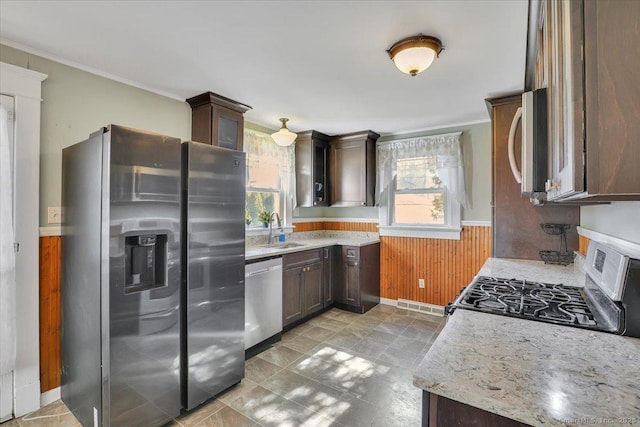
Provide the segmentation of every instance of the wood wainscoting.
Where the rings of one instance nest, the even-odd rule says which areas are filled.
[[[324,230],[344,231],[361,232],[369,232],[378,233],[378,223],[342,222],[334,221],[336,222],[324,222]]]
[[[39,280],[40,302],[39,306],[40,326],[40,384],[42,393],[51,390],[60,386],[61,382],[61,300],[60,296],[61,278],[60,274],[61,256],[61,236],[56,236],[40,237],[39,266]]]
[[[399,298],[443,306],[454,299],[459,293],[461,288],[469,284],[491,253],[491,243],[492,235],[490,226],[464,226],[461,235],[461,240],[452,240],[397,237],[381,237],[380,296],[394,300]],[[425,289],[419,288],[418,281],[422,277],[425,281]]]
[[[578,251],[584,256],[586,256],[587,251],[589,242],[590,239],[584,236],[579,234],[578,236],[578,240],[579,246]]]
[[[324,222],[316,221],[312,222],[304,222],[294,223],[294,233],[299,232],[317,231],[324,230]]]
[[[320,231],[325,230],[341,231],[364,232],[369,232],[378,233],[378,223],[362,222],[351,222],[329,221],[315,221],[313,222],[299,222],[294,224],[294,232]]]
[[[381,297],[395,300],[399,298],[439,305],[445,305],[457,295],[461,287],[469,283],[491,253],[491,226],[464,226],[459,241],[449,240],[395,237],[381,237],[380,271],[381,275]],[[61,240],[60,236],[40,237],[40,369],[41,393],[60,387],[61,375],[61,346],[60,315],[61,309],[60,290]],[[364,223],[331,221],[333,222],[312,222],[296,223],[296,232],[322,230],[377,232],[378,223]],[[418,288],[418,278],[425,278],[425,289]]]

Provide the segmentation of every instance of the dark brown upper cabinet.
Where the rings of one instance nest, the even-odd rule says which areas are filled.
[[[330,205],[339,207],[344,206],[374,206],[376,177],[376,142],[380,135],[371,130],[336,136],[331,139],[329,146]]]
[[[539,250],[558,249],[559,237],[545,234],[539,225],[543,223],[558,223],[573,225],[566,235],[568,251],[578,250],[578,235],[575,228],[580,224],[580,208],[576,206],[561,205],[556,203],[535,206],[526,198],[522,198],[521,185],[515,181],[510,169],[508,157],[508,142],[511,124],[516,111],[521,105],[521,94],[517,95],[487,99],[487,103],[490,107],[492,143],[492,195],[491,199],[492,225],[492,256],[498,258],[508,258],[540,260]],[[515,151],[517,163],[521,164],[521,151],[518,143]],[[521,125],[516,128],[516,141],[521,141]]]
[[[329,136],[316,131],[313,130],[299,133],[295,143],[296,169],[296,195],[298,207],[308,207],[327,206],[329,201],[328,168],[328,150]]]
[[[614,1],[578,0],[574,1],[544,0],[539,2],[531,2],[529,17],[527,68],[525,84],[527,90],[546,87],[548,95],[549,175],[547,183],[547,196],[549,200],[564,202],[582,202],[628,200],[640,200],[640,151],[638,143],[640,136],[640,64],[640,1]]]
[[[185,100],[192,107],[192,134],[191,139],[194,141],[240,151],[243,151],[243,141],[244,119],[243,114],[252,107],[211,92],[207,92]]]

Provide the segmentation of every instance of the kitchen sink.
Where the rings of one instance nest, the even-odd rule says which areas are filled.
[[[277,243],[265,245],[261,246],[265,248],[284,249],[295,248],[301,247],[306,245],[305,244],[293,242],[285,242],[281,243]]]

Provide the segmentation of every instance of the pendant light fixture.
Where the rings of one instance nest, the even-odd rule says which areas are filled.
[[[282,123],[282,126],[279,131],[274,133],[271,135],[276,144],[280,146],[288,146],[292,144],[295,140],[298,134],[292,132],[287,129],[286,122],[290,119],[286,118],[281,118],[279,119]]]
[[[414,76],[428,68],[443,49],[441,41],[435,37],[418,34],[418,35],[405,38],[392,45],[387,51],[397,68],[404,73]]]

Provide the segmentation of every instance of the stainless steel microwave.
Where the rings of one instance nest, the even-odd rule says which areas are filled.
[[[521,186],[523,194],[531,196],[537,193],[545,192],[545,182],[548,177],[548,148],[547,115],[547,93],[545,88],[522,93],[522,106],[518,108],[512,122],[509,134],[508,153],[510,166],[515,179]],[[520,121],[522,122],[521,131],[522,136],[521,151],[521,164],[518,168],[516,157],[516,131]]]

